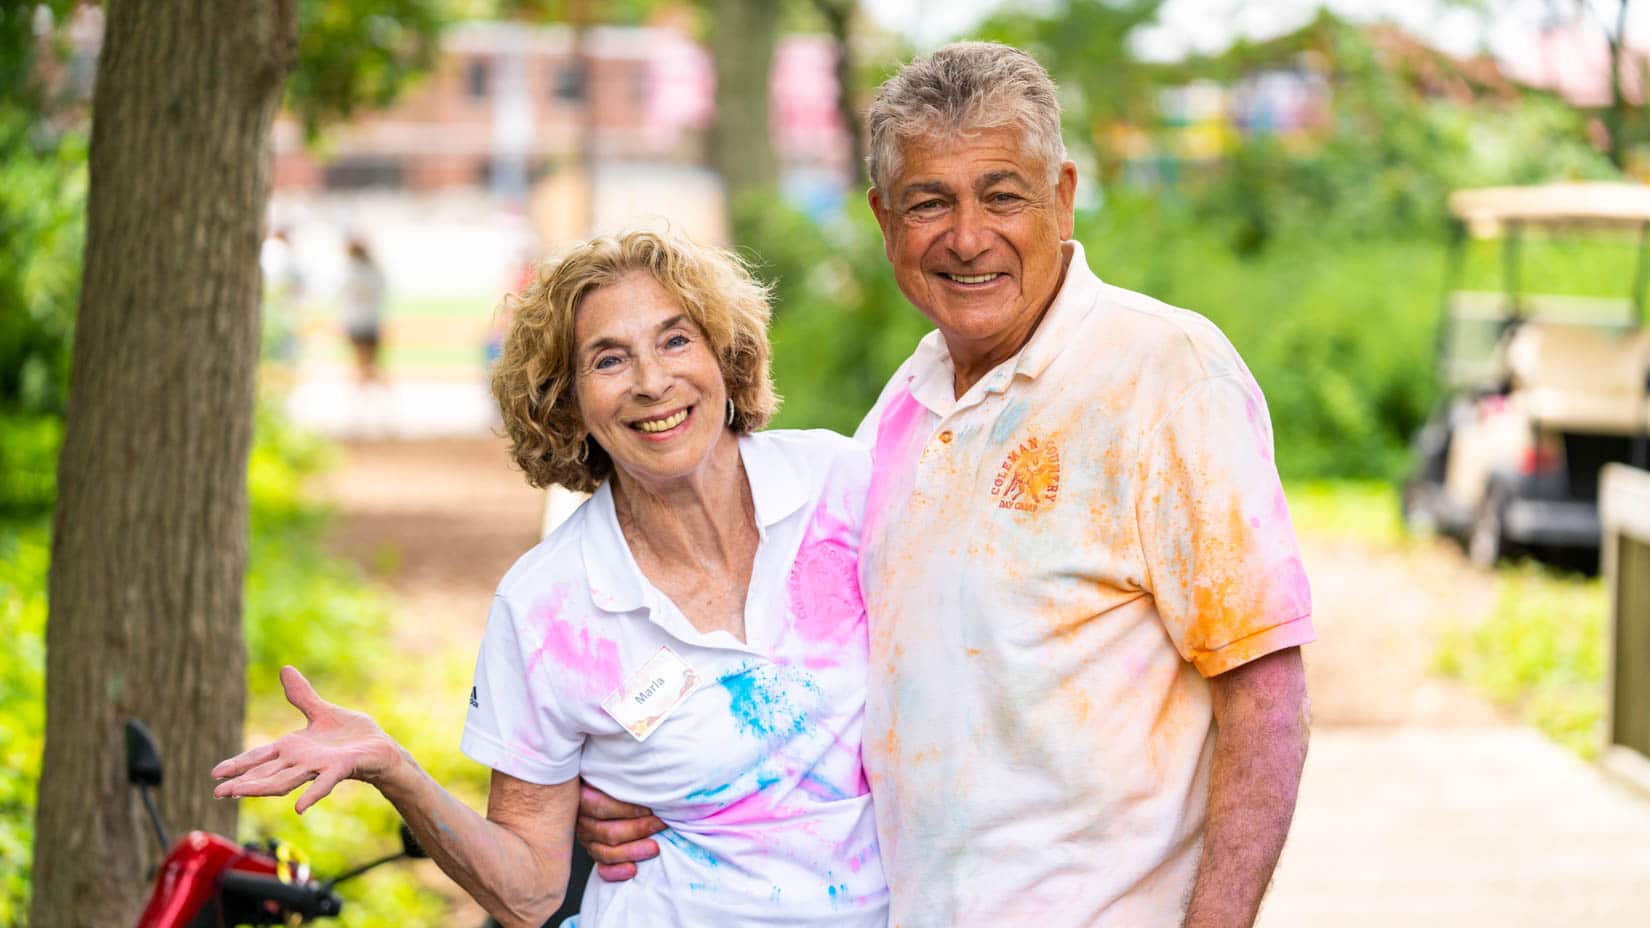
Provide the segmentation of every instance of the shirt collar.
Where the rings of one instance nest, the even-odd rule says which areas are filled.
[[[1069,240],[1062,245],[1070,250],[1064,280],[1051,305],[1025,345],[1013,357],[994,368],[970,392],[1001,393],[1016,375],[1036,379],[1068,343],[1089,314],[1103,285],[1087,264],[1082,244]],[[954,391],[954,366],[942,334],[936,329],[925,335],[912,354],[910,392],[919,403],[937,415],[945,416],[959,403]]]
[[[648,605],[650,586],[636,562],[617,520],[612,491],[612,476],[599,485],[587,505],[587,527],[583,534],[582,547],[591,598],[597,607],[609,612],[630,612]],[[809,488],[798,468],[764,434],[741,435],[738,441],[741,458],[751,490],[759,535],[766,541],[768,529],[803,508],[809,497]]]

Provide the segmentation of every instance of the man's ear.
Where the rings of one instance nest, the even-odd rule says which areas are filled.
[[[867,198],[869,205],[879,224],[884,242],[885,255],[889,261],[893,262],[893,253],[891,235],[892,210],[883,199],[881,192],[875,185],[868,189]]]
[[[1059,212],[1060,234],[1062,240],[1070,240],[1074,234],[1074,210],[1077,176],[1075,162],[1064,161],[1059,169],[1056,192]]]

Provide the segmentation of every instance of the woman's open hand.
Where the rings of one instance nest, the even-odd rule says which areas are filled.
[[[303,675],[289,665],[279,672],[287,700],[308,720],[306,727],[217,764],[211,775],[221,781],[213,790],[217,798],[284,795],[307,781],[315,782],[297,801],[294,809],[300,814],[330,793],[340,780],[355,779],[372,783],[393,769],[404,758],[400,747],[367,715],[341,708],[320,698]]]

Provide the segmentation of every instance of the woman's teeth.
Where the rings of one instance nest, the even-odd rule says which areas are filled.
[[[987,282],[997,276],[994,272],[980,275],[961,275],[955,274],[949,275],[954,280],[960,283],[969,284],[975,284]]]
[[[643,432],[656,433],[666,431],[675,427],[685,420],[689,410],[685,408],[670,416],[662,419],[639,422],[634,426]]]

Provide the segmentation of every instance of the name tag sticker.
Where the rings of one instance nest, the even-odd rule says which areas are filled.
[[[609,694],[602,702],[603,709],[614,718],[638,741],[644,741],[681,702],[702,684],[699,675],[667,646],[663,646],[653,657],[626,677],[619,689]]]

